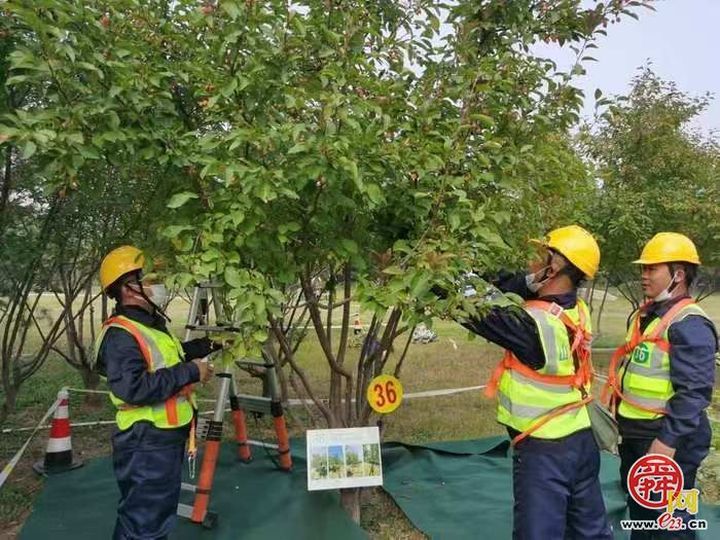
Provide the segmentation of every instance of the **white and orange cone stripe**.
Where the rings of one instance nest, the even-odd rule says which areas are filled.
[[[63,388],[58,392],[58,399],[59,403],[55,411],[52,422],[45,455],[44,460],[35,463],[33,467],[39,474],[45,474],[63,471],[76,468],[82,465],[82,461],[74,460],[72,455],[71,432],[69,413],[69,395],[67,389]]]
[[[47,447],[47,453],[53,453],[58,452],[71,451],[71,431],[69,417],[69,398],[67,391],[61,390],[59,395],[60,403],[55,412],[51,426]]]

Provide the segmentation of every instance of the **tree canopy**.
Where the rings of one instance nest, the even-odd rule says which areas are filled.
[[[706,265],[717,266],[720,255],[720,210],[717,204],[720,187],[720,173],[718,166],[720,147],[717,140],[692,129],[692,122],[709,103],[709,96],[692,96],[678,89],[674,83],[661,80],[648,66],[640,70],[628,95],[606,100],[606,109],[595,125],[586,127],[581,137],[586,155],[595,168],[599,191],[591,207],[594,231],[603,239],[603,269],[614,282],[621,283],[638,273],[629,263],[638,257],[643,245],[658,231],[673,231],[684,233],[694,240]],[[639,301],[638,292],[625,288],[625,293]]]

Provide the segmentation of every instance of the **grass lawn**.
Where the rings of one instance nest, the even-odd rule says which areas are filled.
[[[469,340],[467,332],[453,321],[436,321],[433,328],[440,338],[435,343],[411,345],[403,370],[403,382],[405,393],[437,389],[465,387],[484,384],[501,354],[500,350],[481,339]],[[422,441],[479,438],[504,432],[494,421],[494,405],[482,397],[479,391],[448,396],[406,400],[398,410],[383,419],[385,439],[418,443]],[[0,532],[0,539],[14,538],[42,484],[29,467],[43,455],[47,430],[38,435],[0,493]],[[64,385],[75,387],[81,386],[80,377],[60,357],[49,357],[44,367],[21,388],[17,410],[3,428],[34,426],[53,401],[59,388]],[[378,488],[363,493],[362,526],[375,538],[419,538],[424,537],[412,527],[392,501]],[[604,349],[617,345],[622,339],[629,306],[623,299],[608,302],[596,346],[601,348],[594,356],[597,369],[601,371],[606,368],[610,352]],[[73,433],[73,450],[84,459],[108,454],[111,426],[75,427]],[[320,396],[327,385],[329,371],[316,340],[309,339],[300,347],[299,360]],[[70,406],[72,422],[113,419],[113,410],[105,398],[91,404],[82,394],[72,393]],[[4,465],[22,445],[28,432],[14,432],[0,435],[0,464]],[[273,439],[272,422],[267,417],[249,423],[250,438]],[[304,410],[293,407],[289,413],[288,424],[292,436],[301,436],[307,427]],[[169,310],[179,336],[188,305],[177,299]],[[719,473],[700,486],[705,499],[720,500],[720,486],[716,484]],[[720,327],[720,294],[704,301],[703,306]],[[260,393],[259,381],[243,376],[239,379],[241,392]],[[213,388],[211,383],[201,390],[203,398],[213,398]],[[720,419],[720,405],[716,399],[710,416]],[[720,434],[715,432],[714,446],[720,448]],[[52,311],[54,299],[48,296],[46,307]],[[370,314],[363,314],[362,322],[370,322]]]

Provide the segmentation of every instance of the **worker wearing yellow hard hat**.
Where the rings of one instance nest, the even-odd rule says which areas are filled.
[[[612,539],[598,478],[600,463],[599,449],[592,434],[587,406],[591,399],[590,337],[591,325],[589,308],[576,294],[580,283],[597,275],[600,259],[600,250],[593,236],[581,226],[571,225],[551,230],[544,239],[530,241],[538,248],[538,256],[530,263],[528,271],[518,274],[501,273],[500,278],[493,281],[496,295],[507,292],[519,294],[526,302],[522,307],[495,304],[480,317],[471,317],[459,321],[468,329],[505,349],[505,355],[489,381],[486,394],[497,399],[497,421],[504,425],[513,441],[514,538],[524,539],[577,538]],[[465,297],[476,294],[473,288],[465,288]],[[436,286],[433,291],[440,296],[447,293]]]
[[[97,364],[100,372],[106,379],[111,392],[110,397],[117,410],[116,419],[118,429],[112,438],[113,466],[121,495],[113,539],[166,538],[174,525],[185,453],[185,445],[194,424],[195,399],[192,383],[207,381],[213,370],[201,359],[211,352],[211,343],[205,338],[182,343],[168,331],[163,310],[167,296],[162,285],[148,283],[143,277],[144,255],[137,247],[122,246],[110,252],[103,260],[100,267],[100,280],[103,291],[117,302],[112,316],[104,323],[95,347]]]
[[[655,235],[644,247],[639,259],[635,260],[633,263],[647,265],[680,262],[684,262],[696,265],[701,264],[696,247],[690,238],[682,234],[673,232],[662,232]]]
[[[122,277],[133,273],[142,271],[145,260],[142,251],[133,246],[124,245],[113,250],[105,256],[101,263],[100,272],[100,280],[103,291],[106,291]]]
[[[620,448],[622,484],[626,488],[629,470],[637,460],[648,454],[661,454],[675,459],[684,475],[684,490],[693,489],[698,467],[708,453],[711,440],[711,430],[706,411],[711,402],[715,373],[715,355],[718,343],[717,331],[706,313],[690,296],[690,287],[696,279],[700,258],[692,240],[683,234],[672,232],[660,232],[647,242],[635,264],[641,265],[641,284],[647,301],[632,315],[624,344],[618,347],[611,362],[609,381],[605,388],[605,397],[616,413],[622,439]],[[630,519],[655,521],[663,511],[646,508],[628,496]],[[694,532],[688,528],[684,531],[677,531],[673,538],[694,538]],[[693,517],[687,510],[677,510],[675,516],[687,522]],[[647,538],[639,531],[633,531],[632,539]]]
[[[578,225],[571,225],[551,230],[545,239],[531,239],[530,243],[552,250],[561,255],[588,278],[593,279],[598,271],[600,260],[600,250],[596,241],[588,231]]]

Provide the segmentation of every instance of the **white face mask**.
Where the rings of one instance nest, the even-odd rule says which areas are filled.
[[[679,282],[677,273],[674,273],[668,286],[656,296],[653,300],[655,302],[663,302],[672,298],[672,294],[674,290]]]
[[[168,301],[168,293],[167,289],[164,284],[155,284],[150,286],[150,292],[149,297],[156,306],[163,310],[166,308]]]
[[[534,273],[530,273],[525,276],[526,284],[527,288],[533,293],[537,293],[543,285],[547,279],[539,280],[541,276],[545,273],[550,266],[548,265]]]

